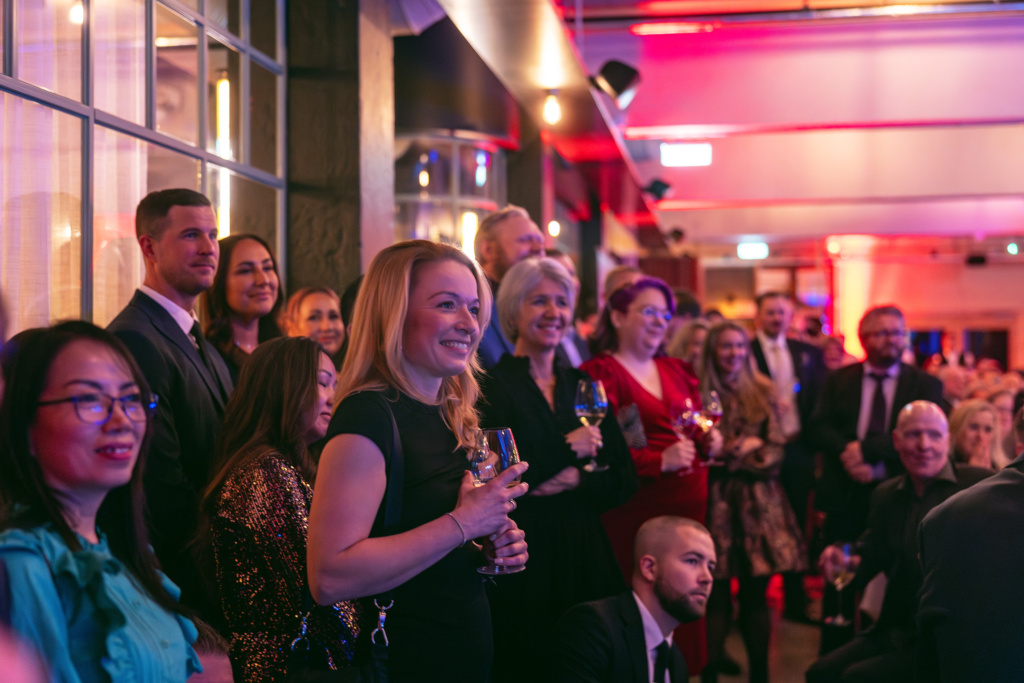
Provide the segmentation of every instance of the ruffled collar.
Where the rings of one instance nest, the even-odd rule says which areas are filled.
[[[0,534],[0,544],[7,548],[22,549],[37,553],[44,558],[54,578],[61,577],[71,581],[76,588],[86,594],[96,609],[98,621],[104,625],[106,633],[105,643],[107,652],[100,663],[113,680],[126,683],[138,680],[139,676],[127,645],[128,640],[124,635],[127,619],[120,606],[110,597],[105,577],[118,575],[126,571],[125,565],[110,553],[106,535],[97,529],[98,542],[93,544],[78,534],[82,550],[74,552],[69,549],[51,524],[29,529],[10,529]],[[199,633],[192,621],[176,613],[172,613],[186,640],[187,675],[202,671],[199,659],[192,646]],[[180,589],[162,573],[158,572],[163,587],[176,601],[180,596]],[[138,591],[144,592],[136,580]]]

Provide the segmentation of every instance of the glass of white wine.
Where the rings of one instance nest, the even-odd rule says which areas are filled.
[[[602,382],[598,380],[579,380],[577,387],[574,409],[577,416],[584,426],[590,426],[599,427],[608,411],[608,400]],[[583,469],[589,472],[594,472],[607,470],[609,466],[597,464],[596,456],[589,460]]]
[[[849,543],[834,545],[839,552],[837,556],[832,556],[831,581],[836,590],[839,607],[838,613],[829,621],[832,626],[844,627],[852,624],[851,620],[843,615],[842,591],[851,583],[856,574],[854,562],[851,553],[851,547]]]
[[[475,486],[482,486],[505,470],[520,462],[516,445],[511,428],[502,429],[482,429],[477,431],[476,442],[470,464]],[[525,565],[509,566],[500,566],[491,562],[484,566],[476,568],[479,573],[492,576],[516,573],[525,570]],[[512,487],[520,483],[522,477],[517,477],[508,483],[506,487]]]

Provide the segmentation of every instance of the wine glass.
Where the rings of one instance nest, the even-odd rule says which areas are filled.
[[[834,546],[839,552],[839,557],[834,559],[831,571],[831,581],[837,592],[838,612],[829,622],[832,626],[844,627],[853,623],[843,615],[841,594],[843,590],[855,578],[855,570],[853,560],[851,556],[851,547],[849,543]]]
[[[714,389],[709,394],[708,399],[704,406],[702,413],[703,417],[711,424],[704,430],[707,432],[718,424],[722,417],[723,413],[722,403],[718,394]]]
[[[603,383],[599,380],[580,380],[577,385],[575,404],[575,413],[584,426],[591,426],[598,427],[607,414],[608,408],[608,402]],[[596,456],[590,459],[583,469],[589,472],[594,472],[607,470],[609,466],[597,464]]]
[[[478,430],[476,434],[476,444],[473,451],[470,463],[474,486],[482,486],[505,470],[519,463],[519,456],[511,428],[495,429]],[[516,573],[524,570],[525,566],[500,566],[492,562],[477,569],[479,573],[492,576]],[[510,488],[520,483],[522,477],[517,477],[506,485]]]
[[[686,397],[682,410],[678,412],[673,411],[672,420],[672,427],[678,438],[690,440],[697,445],[711,429],[713,422],[705,416],[704,412],[695,410],[691,399]],[[708,459],[703,449],[698,444],[696,456],[698,466],[704,466]]]

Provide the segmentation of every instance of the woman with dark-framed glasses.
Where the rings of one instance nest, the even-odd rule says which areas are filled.
[[[0,488],[4,506],[0,529],[0,553],[9,577],[11,627],[42,654],[54,681],[181,681],[201,668],[192,644],[198,633],[177,600],[178,590],[157,568],[144,525],[141,475],[151,416],[157,403],[137,366],[121,342],[107,332],[86,322],[68,322],[35,331],[5,368],[7,385],[0,411]]]

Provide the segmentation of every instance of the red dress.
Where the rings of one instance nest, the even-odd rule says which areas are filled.
[[[602,519],[619,563],[627,580],[633,571],[633,544],[637,530],[646,520],[663,515],[681,516],[705,523],[708,499],[708,473],[706,467],[697,467],[687,474],[661,473],[661,453],[678,440],[671,423],[673,413],[678,413],[689,397],[695,410],[701,407],[698,380],[689,364],[681,360],[668,357],[655,358],[662,386],[662,399],[654,398],[611,354],[603,353],[584,363],[580,368],[604,384],[609,402],[617,415],[621,415],[623,408],[635,403],[648,444],[640,448],[631,448],[631,453],[640,481],[639,491],[626,503],[605,513]],[[704,624],[702,620],[676,628],[674,640],[683,653],[691,673],[699,673],[706,663],[706,641]]]

